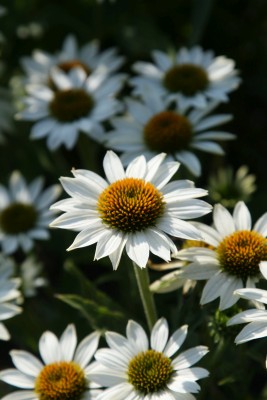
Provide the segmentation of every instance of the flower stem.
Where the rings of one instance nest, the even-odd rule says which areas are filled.
[[[146,268],[140,269],[142,268],[138,267],[133,261],[134,270],[139,291],[143,306],[146,318],[150,331],[151,331],[153,327],[157,320],[157,315],[156,308],[153,295],[149,288],[149,278],[148,269]]]

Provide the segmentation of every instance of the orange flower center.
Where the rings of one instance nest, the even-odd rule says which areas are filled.
[[[133,178],[124,178],[113,183],[102,192],[98,200],[98,210],[102,219],[102,221],[110,227],[126,232],[133,232],[145,230],[147,228],[156,225],[157,219],[164,213],[164,206],[163,195],[152,184],[141,179]]]
[[[35,385],[35,391],[40,400],[80,400],[87,387],[87,384],[83,370],[75,363],[62,361],[46,365],[41,371],[36,380]]]
[[[223,240],[219,245],[217,249],[218,259],[223,270],[231,275],[234,275],[243,279],[250,277],[257,276],[259,273],[259,263],[264,260],[267,260],[267,240],[262,235],[255,231],[241,230],[242,231],[237,231],[226,237]]]

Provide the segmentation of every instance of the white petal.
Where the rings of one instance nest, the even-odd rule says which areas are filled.
[[[106,231],[97,244],[95,255],[95,259],[98,260],[113,253],[114,252],[119,248],[124,241],[124,237],[125,235],[123,232],[114,230],[111,229]]]
[[[59,341],[62,358],[62,360],[67,361],[71,361],[73,358],[74,353],[77,343],[77,338],[75,326],[73,324],[69,324],[63,333]]]
[[[140,156],[140,157],[135,158],[128,166],[126,170],[126,175],[127,177],[131,177],[143,179],[144,178],[147,171],[147,167],[145,158],[144,156]]]
[[[36,378],[38,374],[39,374],[43,367],[43,365],[36,357],[29,353],[25,351],[17,350],[12,350],[10,353],[13,362],[16,368],[20,370],[23,374],[29,375]]]
[[[202,239],[205,243],[207,243],[212,246],[217,247],[223,238],[220,233],[213,228],[205,224],[197,222],[194,222],[194,226],[198,229],[199,229],[201,233]]]
[[[0,339],[5,341],[10,340],[10,335],[7,329],[3,323],[0,323]]]
[[[111,349],[116,349],[114,350],[120,351],[123,347],[123,351],[127,357],[132,358],[134,355],[133,349],[131,347],[128,340],[123,336],[115,332],[106,332],[105,336],[106,338],[107,343]]]
[[[216,204],[214,207],[213,218],[214,220],[214,224],[219,233],[223,236],[227,236],[231,234],[236,230],[233,218],[228,210],[220,204]]]
[[[233,212],[233,218],[236,226],[236,230],[251,230],[252,221],[251,220],[251,215],[247,207],[244,202],[240,201],[236,204],[236,205]]]
[[[111,261],[113,268],[113,270],[116,270],[118,268],[120,261],[122,253],[124,249],[125,245],[127,241],[127,236],[126,234],[123,241],[122,239],[120,246],[113,252],[109,255],[109,257]]]
[[[181,162],[192,174],[198,177],[201,173],[201,165],[197,157],[192,152],[188,151],[180,151],[175,154],[177,160]]]
[[[140,231],[140,232],[128,234],[128,238],[126,244],[126,251],[129,257],[141,268],[145,268],[147,264],[149,255],[149,246],[147,242],[146,243],[146,238],[144,234]]]
[[[235,295],[236,294],[241,297],[250,300],[254,300],[267,304],[267,291],[262,289],[250,288],[242,288],[244,289],[239,289],[235,291]]]
[[[236,343],[239,344],[252,340],[258,339],[267,336],[267,326],[266,321],[262,322],[256,322],[258,323],[252,322],[250,323],[241,330],[241,331],[237,336],[235,340]]]
[[[224,273],[218,272],[210,278],[205,285],[202,294],[200,304],[205,304],[212,301],[218,297],[220,296],[220,291],[222,286],[227,278]]]
[[[176,377],[171,380],[171,381],[167,383],[167,387],[171,390],[175,392],[185,393],[189,392],[192,393],[196,393],[199,391],[200,387],[195,381],[185,380],[187,379],[182,376],[177,378]]]
[[[9,394],[1,398],[3,399],[0,400],[38,400],[34,391],[26,390],[22,390],[24,391],[16,391]]]
[[[100,227],[98,221],[94,224],[92,224],[91,228],[88,228],[80,232],[76,237],[74,241],[71,245],[67,250],[69,251],[74,249],[83,247],[88,246],[97,242],[105,234],[106,230],[102,225]]]
[[[265,237],[267,236],[267,213],[265,213],[257,220],[253,228],[253,230],[254,230],[260,233]]]
[[[29,389],[33,389],[34,387],[35,380],[32,376],[28,376],[15,369],[7,369],[0,372],[0,379],[5,382],[11,385],[21,388]]]
[[[83,368],[87,367],[86,366],[90,361],[97,349],[100,337],[100,333],[98,332],[93,332],[82,340],[77,348],[74,359],[75,363],[76,362]]]
[[[220,300],[219,309],[222,310],[226,309],[230,307],[237,302],[237,298],[234,294],[235,290],[243,287],[242,279],[229,276],[225,281],[221,287],[220,292]]]
[[[131,384],[125,382],[105,390],[97,397],[97,400],[113,400],[111,399],[121,400],[130,399],[131,394],[133,390],[132,385],[129,385]]]
[[[227,321],[227,325],[229,326],[237,324],[252,322],[266,322],[266,327],[267,325],[267,310],[250,309],[239,313]],[[240,289],[240,291],[244,290],[245,289]]]
[[[259,265],[260,270],[265,279],[267,279],[267,261],[261,261]]]
[[[110,183],[112,183],[118,180],[123,179],[126,177],[125,172],[121,162],[118,156],[112,151],[107,151],[107,152],[104,158],[103,165],[104,170],[107,178]]]
[[[168,324],[165,318],[162,318],[157,321],[152,330],[151,335],[151,348],[159,352],[163,351],[167,342],[169,333]]]
[[[172,365],[173,365],[175,369],[181,369],[188,368],[195,364],[197,362],[204,356],[208,353],[209,349],[205,346],[199,346],[192,348],[183,352],[179,355],[172,361]]]
[[[148,339],[146,334],[143,328],[139,324],[132,320],[130,320],[127,325],[126,332],[128,340],[133,344],[137,352],[142,352],[148,350]]]
[[[144,233],[146,237],[146,239],[149,245],[150,251],[167,262],[171,260],[170,252],[172,252],[173,253],[177,251],[175,246],[172,240],[163,232],[154,228],[149,228]]]
[[[180,165],[178,162],[172,161],[168,161],[170,162],[165,162],[158,170],[156,175],[151,179],[151,183],[155,185],[159,191],[160,190],[169,182],[172,177],[177,171]],[[147,167],[149,170],[149,164],[148,162]],[[147,173],[146,180],[147,180],[148,175]]]
[[[186,221],[184,221],[180,219],[167,216],[163,216],[158,220],[157,227],[161,229],[170,235],[176,237],[186,239],[192,239],[201,240],[202,238],[200,233],[193,225]]]
[[[177,352],[182,345],[184,341],[186,338],[188,330],[188,325],[183,325],[183,326],[176,330],[170,338],[164,350],[164,354],[168,357],[170,357]]]
[[[52,332],[48,331],[47,331],[42,334],[42,335],[39,341],[39,349],[41,356],[45,363],[45,364],[49,364],[58,361],[60,361],[61,357],[61,355],[59,343],[57,338]]]
[[[107,369],[109,369],[112,371],[116,370],[119,376],[123,373],[124,375],[127,368],[129,360],[128,359],[122,351],[112,350],[108,348],[100,348],[95,354],[95,359]]]

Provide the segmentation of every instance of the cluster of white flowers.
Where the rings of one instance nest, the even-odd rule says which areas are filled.
[[[16,368],[0,371],[0,380],[24,390],[16,391],[3,397],[2,400],[34,400],[38,399],[83,400],[129,400],[133,398],[140,400],[149,398],[153,400],[160,398],[168,398],[190,400],[196,399],[192,393],[197,393],[201,387],[196,381],[209,375],[206,369],[199,367],[191,367],[196,363],[209,351],[206,346],[197,346],[180,353],[173,358],[186,339],[188,327],[185,325],[176,330],[170,338],[167,321],[162,317],[154,326],[151,333],[150,344],[143,327],[130,319],[126,329],[127,338],[114,332],[105,332],[106,340],[109,347],[97,350],[100,334],[96,331],[85,337],[78,346],[76,330],[73,324],[68,326],[59,339],[50,331],[44,332],[39,341],[39,349],[42,361],[27,351],[13,350],[9,353]],[[95,360],[91,362],[94,356]]]
[[[173,265],[180,268],[151,285],[151,290],[162,293],[179,288],[189,281],[207,280],[199,304],[204,305],[219,298],[219,309],[224,310],[234,305],[240,296],[254,301],[260,308],[260,302],[267,304],[266,292],[254,288],[260,279],[267,279],[267,212],[252,225],[251,214],[243,201],[236,202],[232,215],[221,203],[213,207],[213,226],[192,220],[211,213],[213,206],[199,198],[208,195],[207,189],[197,188],[190,179],[171,180],[181,166],[195,178],[202,174],[201,163],[195,152],[202,151],[218,155],[225,154],[221,142],[234,139],[235,135],[217,128],[233,119],[231,114],[212,113],[221,103],[229,100],[228,95],[240,85],[240,79],[234,61],[223,56],[215,57],[212,51],[204,51],[201,47],[183,48],[171,54],[156,50],[152,52],[152,62],[135,62],[132,67],[134,78],[118,71],[125,61],[114,47],[101,52],[99,41],[93,41],[80,48],[75,37],[70,34],[65,40],[60,51],[52,55],[40,50],[22,59],[26,95],[23,99],[24,108],[16,114],[16,119],[34,121],[29,138],[36,139],[46,138],[48,150],[56,151],[62,145],[69,151],[75,148],[81,132],[107,149],[103,162],[105,178],[87,169],[72,169],[73,177],[60,177],[60,183],[70,197],[55,202],[61,193],[60,184],[45,188],[43,178],[37,178],[28,185],[18,170],[10,176],[9,189],[0,184],[0,244],[3,255],[11,255],[21,249],[27,254],[33,249],[35,240],[49,239],[48,226],[79,232],[68,251],[96,244],[95,260],[109,256],[114,270],[118,268],[123,252],[141,269],[147,268],[151,253],[167,262],[178,259]],[[126,337],[114,332],[106,332],[105,337],[109,348],[98,349],[100,332],[92,332],[77,346],[77,334],[73,324],[69,325],[59,339],[49,330],[40,337],[39,348],[42,361],[26,351],[18,350],[11,351],[12,360],[16,368],[0,371],[0,379],[21,389],[5,396],[1,400],[193,400],[200,387],[196,381],[209,375],[205,368],[193,367],[209,350],[204,346],[198,346],[176,355],[187,335],[187,325],[180,326],[169,339],[169,328],[165,318],[161,318],[154,325],[149,339],[142,326],[130,319],[126,329]],[[13,302],[21,296],[18,287],[21,283],[25,296],[35,295],[37,286],[47,283],[29,268],[23,280],[10,277],[11,269],[0,263],[0,321],[9,318],[23,310]],[[262,309],[244,311],[231,319],[228,324],[251,322],[236,338],[237,344],[267,335],[266,311]],[[119,95],[127,79],[133,95],[121,100]],[[174,237],[184,241],[198,241],[183,249],[178,249]],[[0,338],[7,340],[9,335],[5,327],[0,323]],[[0,130],[10,128],[7,119],[0,117]],[[7,115],[9,111],[4,104],[0,107]],[[55,218],[55,211],[64,213]]]

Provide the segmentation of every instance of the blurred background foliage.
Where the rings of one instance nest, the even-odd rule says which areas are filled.
[[[248,204],[254,220],[267,211],[267,182],[266,178],[267,144],[267,1],[261,0],[117,0],[98,3],[94,0],[7,0],[0,2],[8,11],[0,20],[0,29],[6,40],[1,44],[1,59],[4,64],[0,82],[1,87],[16,87],[16,77],[23,75],[19,60],[37,48],[53,53],[59,50],[65,37],[70,33],[75,34],[80,45],[98,37],[102,49],[114,46],[127,58],[122,70],[131,74],[131,64],[138,60],[150,60],[150,52],[154,49],[166,50],[198,44],[206,50],[213,50],[216,55],[224,55],[234,60],[242,78],[242,85],[230,95],[230,102],[220,105],[219,111],[233,114],[234,118],[227,126],[227,131],[237,134],[237,139],[224,145],[226,153],[225,157],[200,155],[204,174],[195,182],[198,187],[207,187],[210,176],[221,168],[231,167],[235,172],[241,165],[246,165],[251,173],[256,176],[257,191],[251,196]],[[124,333],[127,319],[132,318],[146,325],[130,262],[124,257],[118,271],[113,273],[109,259],[93,262],[94,248],[84,248],[67,254],[66,249],[74,238],[74,233],[63,230],[53,230],[49,241],[36,244],[34,255],[42,262],[49,285],[40,289],[35,297],[25,299],[23,305],[24,313],[5,322],[13,337],[10,342],[0,342],[0,369],[11,366],[8,351],[14,347],[37,352],[38,340],[43,331],[49,329],[60,335],[67,323],[74,322],[78,328],[78,334],[81,338],[94,328],[111,329]],[[216,303],[196,310],[200,289],[184,295],[179,291],[155,296],[160,316],[166,316],[172,330],[180,324],[189,323],[191,332],[184,347],[200,344],[208,345],[211,351],[201,364],[211,372],[211,377],[201,382],[202,390],[197,399],[236,400],[267,400],[266,371],[263,356],[266,352],[266,339],[239,346],[233,344],[236,330],[225,327],[224,317],[216,312]],[[6,138],[6,143],[0,147],[0,182],[6,186],[10,173],[15,169],[19,169],[29,182],[39,175],[45,176],[46,184],[55,184],[61,175],[69,177],[72,166],[86,168],[85,161],[92,156],[92,152],[83,151],[83,158],[78,150],[68,151],[61,149],[51,153],[42,141],[29,141],[30,123],[14,121],[14,129]],[[105,151],[97,146],[97,155],[100,166]],[[15,255],[18,265],[24,260],[24,256],[19,252]],[[159,278],[160,272],[151,271],[151,281]],[[0,393],[7,393],[7,385],[0,383]],[[80,138],[79,147],[85,149],[85,138]],[[131,89],[125,87],[126,94]]]

